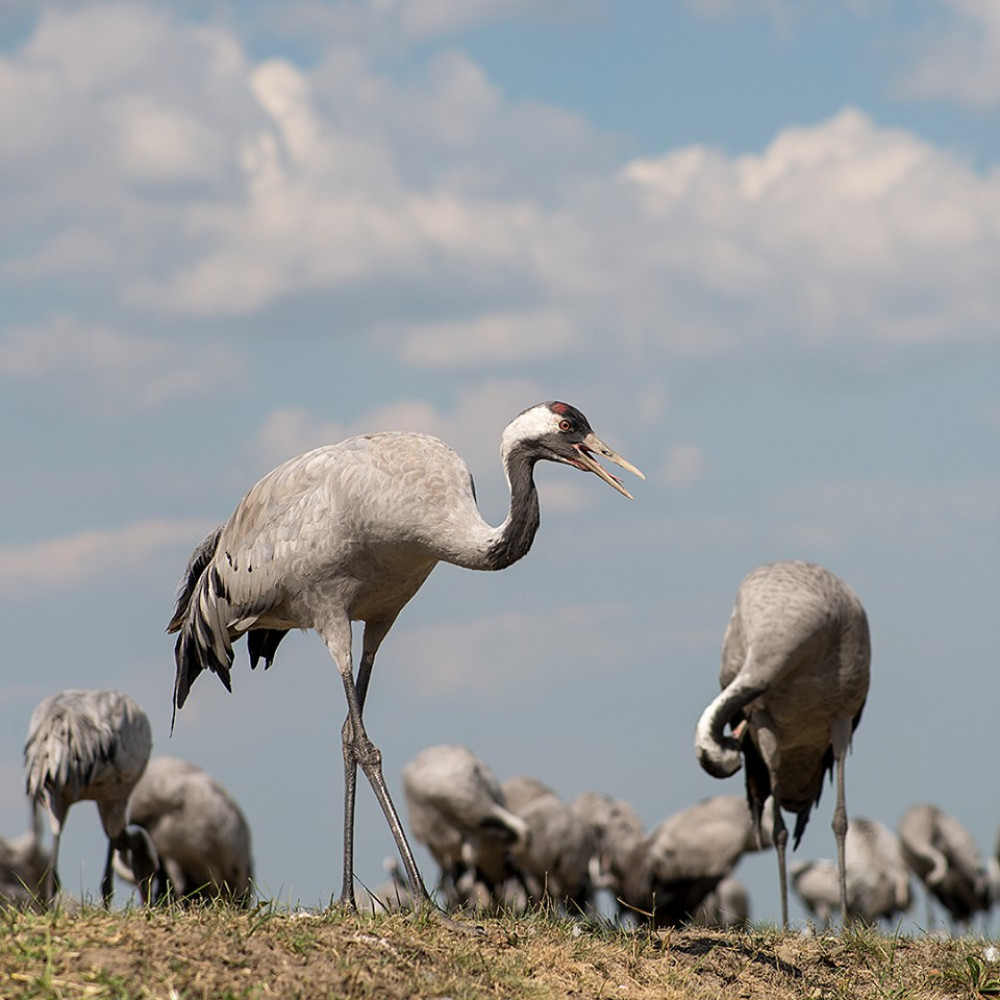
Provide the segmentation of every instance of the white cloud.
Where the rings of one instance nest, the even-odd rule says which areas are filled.
[[[200,520],[147,519],[117,528],[88,530],[72,535],[25,544],[0,546],[0,595],[21,598],[43,595],[54,590],[71,589],[99,579],[142,570],[152,555],[163,549],[181,546],[193,548],[212,526]]]
[[[334,443],[352,435],[388,430],[412,431],[436,435],[449,444],[470,463],[494,458],[499,476],[499,464],[496,460],[502,428],[517,414],[511,411],[511,401],[523,400],[523,408],[540,400],[540,390],[534,382],[521,379],[497,379],[478,384],[462,393],[450,415],[441,413],[423,400],[402,400],[375,409],[347,425],[317,420],[302,408],[283,408],[270,413],[249,448],[254,457],[269,456],[271,461],[278,462],[320,445]]]
[[[203,393],[240,377],[243,366],[239,356],[222,345],[138,336],[97,323],[83,323],[64,315],[57,315],[44,324],[15,327],[0,338],[0,376],[25,382],[61,377],[70,381],[66,393],[81,395],[92,408],[103,413],[151,409],[180,397]]]
[[[612,140],[561,109],[508,101],[475,63],[461,52],[437,52],[401,83],[378,67],[359,27],[307,71],[284,59],[253,60],[224,28],[189,24],[156,8],[106,4],[46,13],[30,41],[0,64],[0,125],[17,140],[0,153],[15,180],[0,193],[11,250],[0,272],[9,280],[59,289],[83,278],[154,315],[245,316],[276,308],[286,299],[357,300],[350,327],[359,336],[378,332],[413,365],[437,367],[545,360],[568,348],[603,350],[608,340],[644,359],[667,354],[779,349],[790,342],[891,350],[917,343],[973,342],[991,335],[1000,303],[1000,172],[983,173],[909,132],[884,128],[853,108],[811,126],[782,130],[761,153],[733,156],[699,145],[615,165]],[[337,17],[378,15],[431,26],[446,7],[386,2],[380,13],[337,6]],[[127,51],[114,67],[74,54],[85,37],[92,51],[123,46]],[[496,5],[484,4],[475,17],[494,17]]]
[[[529,16],[539,19],[579,17],[595,6],[594,0],[466,0],[460,4],[447,0],[377,0],[361,4],[353,0],[287,0],[269,19],[271,31],[287,31],[349,40],[353,43],[363,42],[369,47],[392,50],[408,45],[450,36],[480,25]]]
[[[897,91],[901,96],[924,99],[942,99],[981,109],[992,109],[1000,105],[1000,6],[993,0],[937,0],[952,16],[952,23],[943,33],[937,30],[923,32],[915,43],[914,66],[898,80]]]
[[[703,317],[738,308],[744,336],[806,339],[815,344],[859,338],[878,343],[906,340],[978,339],[994,335],[989,315],[1000,306],[1000,289],[986,277],[1000,265],[1000,173],[981,176],[965,164],[902,129],[882,129],[858,110],[848,109],[815,126],[783,130],[761,154],[732,158],[703,147],[689,147],[658,158],[633,161],[622,172],[623,183],[632,187],[647,218],[644,254],[647,280],[655,269],[704,291]]]
[[[511,313],[485,314],[465,320],[409,325],[402,349],[403,359],[415,365],[447,368],[498,363],[513,360],[523,361],[554,356],[580,345],[569,317],[553,309],[530,313]]]

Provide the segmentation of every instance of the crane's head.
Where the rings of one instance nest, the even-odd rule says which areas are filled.
[[[606,445],[597,437],[583,413],[571,405],[556,401],[549,401],[532,407],[524,411],[505,429],[502,441],[502,453],[506,456],[519,446],[527,450],[533,458],[563,463],[583,471],[592,472],[627,498],[633,499],[620,480],[602,467],[594,456],[599,455],[643,479],[641,471]]]

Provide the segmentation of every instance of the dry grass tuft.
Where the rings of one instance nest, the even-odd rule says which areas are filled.
[[[188,911],[127,909],[110,913],[92,907],[42,914],[0,912],[0,996],[4,998],[163,998],[167,1000],[323,997],[450,1000],[582,998],[636,1000],[694,1000],[717,997],[824,1000],[838,998],[990,997],[1000,972],[989,960],[985,940],[892,937],[868,928],[853,928],[842,936],[809,937],[762,927],[745,931],[678,930],[657,933],[581,924],[540,915],[463,921],[470,932],[460,932],[428,917],[349,915],[336,910],[308,915],[280,911],[266,904],[249,913],[218,905]]]

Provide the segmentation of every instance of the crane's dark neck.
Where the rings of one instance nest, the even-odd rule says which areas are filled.
[[[508,515],[497,538],[486,552],[487,569],[496,570],[503,569],[520,559],[529,551],[540,523],[540,513],[537,490],[533,480],[533,471],[535,459],[524,450],[515,448],[505,458],[505,469],[511,492]]]

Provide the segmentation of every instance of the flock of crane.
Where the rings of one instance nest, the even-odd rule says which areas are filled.
[[[48,906],[60,890],[58,862],[61,837],[69,808],[78,801],[94,800],[109,845],[101,882],[102,901],[109,907],[113,896],[115,871],[135,885],[143,901],[150,904],[168,899],[189,901],[221,897],[246,906],[253,897],[253,868],[250,827],[239,805],[216,779],[190,762],[169,756],[151,757],[151,727],[145,711],[126,693],[110,690],[69,690],[43,699],[31,716],[25,748],[26,785],[33,812],[30,832],[15,840],[0,842],[0,900],[19,905]],[[52,837],[51,849],[42,845],[41,808],[47,810]]]
[[[795,815],[794,844],[800,839],[827,774],[836,777],[836,867],[793,865],[792,884],[817,913],[876,918],[890,912],[868,901],[868,868],[883,874],[897,910],[909,895],[906,862],[960,921],[988,906],[989,890],[981,864],[966,886],[962,850],[951,851],[949,819],[925,806],[900,826],[900,840],[879,824],[847,820],[844,762],[868,692],[870,646],[866,614],[854,591],[826,569],[809,563],[784,561],[758,567],[742,581],[723,642],[720,693],[697,720],[694,751],[703,769],[722,779],[744,769],[747,797],[717,796],[671,818],[647,835],[631,808],[606,796],[589,795],[567,804],[536,779],[515,779],[501,787],[485,765],[461,747],[431,747],[405,768],[403,778],[412,835],[427,846],[441,869],[440,890],[446,905],[527,905],[548,898],[581,913],[597,888],[610,888],[626,910],[664,924],[740,911],[738,896],[727,895],[731,870],[743,852],[773,845],[777,856],[783,925],[788,926],[785,812]],[[354,816],[358,766],[377,796],[403,861],[394,896],[436,913],[383,775],[381,753],[365,731],[363,713],[376,654],[399,613],[440,561],[476,570],[502,570],[528,553],[540,521],[533,466],[544,459],[592,473],[630,500],[630,493],[597,460],[598,455],[643,478],[638,469],[602,442],[579,409],[549,401],[524,410],[503,431],[500,454],[511,497],[504,523],[493,528],[479,515],[471,473],[456,453],[434,436],[400,432],[363,435],[295,457],[266,475],[196,548],[182,578],[168,631],[176,633],[174,712],[182,707],[198,674],[209,669],[229,688],[235,641],[245,635],[251,664],[270,667],[283,636],[294,627],[318,631],[341,675],[348,709],[342,732],[345,777],[342,905],[355,909]],[[54,844],[40,879],[20,877],[20,887],[46,902],[57,892],[59,839],[69,806],[80,799],[95,799],[109,843],[101,894],[110,903],[115,869],[136,883],[143,900],[221,894],[246,903],[252,894],[249,827],[235,802],[214,780],[193,765],[171,758],[150,758],[150,730],[144,711],[122,692],[71,691],[45,700],[32,715],[25,752],[27,789],[35,806],[32,836],[37,850],[41,807],[48,811]],[[364,622],[361,660],[354,671],[351,622]],[[10,873],[13,842],[0,849],[0,880]]]
[[[425,749],[402,770],[410,832],[426,847],[439,868],[438,892],[447,909],[516,912],[543,905],[569,916],[608,917],[607,903],[620,923],[665,925],[744,926],[751,917],[750,897],[735,871],[744,855],[773,847],[773,803],[765,806],[766,823],[757,825],[745,795],[717,795],[680,810],[648,832],[630,803],[599,792],[584,792],[568,802],[535,777],[515,776],[500,783],[488,765],[463,746],[440,745]],[[914,875],[927,894],[927,928],[934,927],[933,899],[945,909],[955,926],[968,927],[977,913],[985,916],[1000,897],[1000,866],[995,855],[987,863],[966,827],[934,805],[918,803],[905,811],[895,833],[878,820],[856,817],[849,821],[845,840],[847,919],[893,924],[912,909]],[[797,861],[790,870],[792,888],[806,909],[826,928],[841,912],[838,865],[826,860]],[[372,893],[372,910],[406,908],[412,901],[397,866],[390,866],[392,878]]]

